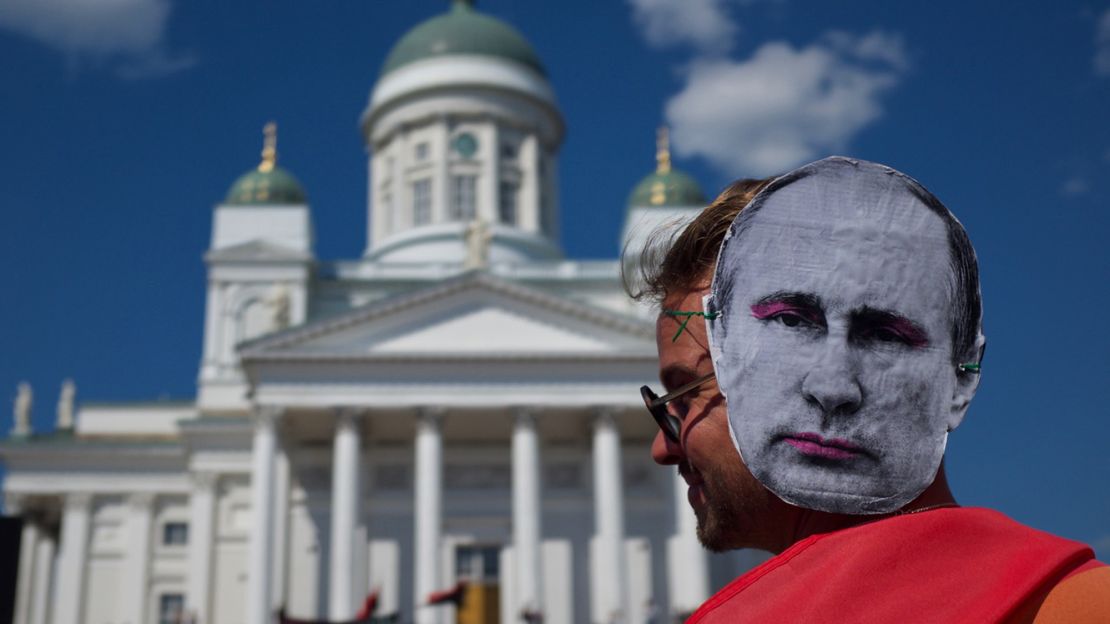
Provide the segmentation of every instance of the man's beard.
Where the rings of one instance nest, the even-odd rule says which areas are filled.
[[[743,499],[746,490],[734,471],[726,470],[713,466],[699,471],[702,478],[701,486],[705,505],[694,510],[697,520],[697,538],[704,547],[713,552],[723,552],[743,547],[743,527],[748,525],[748,510]]]

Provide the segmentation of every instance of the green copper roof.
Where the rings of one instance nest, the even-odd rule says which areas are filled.
[[[512,60],[532,68],[541,74],[546,74],[539,58],[527,40],[515,29],[502,21],[476,11],[471,0],[454,0],[452,8],[447,13],[428,19],[411,30],[393,47],[380,72],[384,75],[404,65],[432,57],[463,54],[487,55]]]
[[[699,185],[692,177],[685,173],[677,170],[668,168],[667,170],[653,172],[638,183],[634,188],[629,198],[628,206],[681,206],[704,205],[705,197]]]
[[[302,187],[293,175],[286,170],[275,165],[268,171],[256,169],[248,172],[237,179],[229,191],[224,203],[234,205],[291,204],[302,204],[306,202],[306,195]]]

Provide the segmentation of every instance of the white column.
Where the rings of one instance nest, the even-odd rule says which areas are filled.
[[[518,201],[518,224],[520,228],[529,232],[542,233],[541,195],[543,191],[539,141],[537,134],[532,131],[524,137],[519,149],[518,156],[522,177]]]
[[[35,577],[35,568],[37,557],[38,545],[41,535],[41,530],[37,522],[24,511],[10,510],[16,513],[22,512],[23,518],[23,525],[21,535],[15,602],[14,624],[29,624]]]
[[[34,580],[28,624],[46,624],[51,621],[50,616],[52,589],[55,573],[54,567],[56,551],[55,546],[55,541],[51,536],[41,533],[37,546]]]
[[[58,566],[58,583],[55,598],[55,624],[80,624],[83,609],[85,570],[87,555],[92,496],[84,493],[66,494],[63,513],[60,546],[61,550]]]
[[[476,191],[478,201],[476,212],[477,216],[488,223],[495,224],[499,222],[500,182],[500,137],[496,120],[492,118],[485,119],[478,130],[479,152],[478,156],[483,166]]]
[[[448,121],[446,115],[439,115],[434,123],[434,134],[429,146],[429,158],[433,164],[432,199],[432,222],[437,224],[447,222],[449,213],[450,191],[449,161],[450,157],[450,139]]]
[[[151,533],[154,495],[146,493],[138,493],[131,496],[128,501],[129,516],[126,525],[128,544],[125,579],[120,588],[119,598],[124,607],[124,621],[138,623],[147,621],[146,611],[149,581]]]
[[[207,624],[210,620],[210,594],[212,571],[212,556],[214,540],[214,517],[218,479],[217,475],[210,473],[193,473],[192,478],[192,487],[190,497],[190,510],[188,568],[186,603],[186,611],[193,615],[195,624]]]
[[[273,531],[272,511],[274,494],[274,467],[276,444],[276,422],[280,413],[275,407],[255,407],[253,443],[252,447],[251,508],[253,529],[250,534],[249,543],[248,578],[246,614],[246,624],[270,624],[272,618],[270,593],[272,586],[271,574]]]
[[[442,457],[443,447],[441,429],[443,414],[442,409],[421,409],[417,417],[415,447],[415,556],[414,612],[416,624],[434,624],[439,622],[443,607],[426,608],[424,603],[431,592],[441,589],[442,577],[440,573],[440,550],[442,523]]]
[[[675,470],[673,479],[674,483],[675,534],[667,540],[668,581],[671,615],[693,613],[708,597],[709,584],[708,575],[708,560],[706,551],[700,544],[696,535],[697,523],[696,517],[688,502],[686,481]]]
[[[518,409],[515,414],[515,420],[512,438],[512,465],[513,543],[517,568],[516,613],[526,610],[543,612],[541,545],[542,535],[540,497],[541,490],[540,451],[535,414],[525,409]]]
[[[598,411],[595,421],[593,444],[595,530],[595,570],[596,576],[593,580],[597,604],[594,613],[603,622],[626,622],[628,588],[624,552],[624,526],[621,445],[615,410],[604,408]]]
[[[358,520],[360,446],[359,422],[355,411],[343,409],[338,411],[336,429],[334,438],[330,551],[329,600],[329,619],[333,621],[344,621],[353,619],[356,611],[352,580],[354,573],[355,531]]]
[[[288,575],[287,565],[289,542],[289,530],[290,462],[285,441],[279,439],[275,463],[275,494],[272,514],[274,519],[274,535],[272,567],[273,571],[271,595],[271,603],[274,611],[286,605],[286,586]]]

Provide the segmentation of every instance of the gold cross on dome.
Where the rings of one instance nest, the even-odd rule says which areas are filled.
[[[259,171],[266,172],[272,171],[276,163],[277,155],[277,127],[275,122],[271,121],[263,127],[264,139],[264,145],[261,153],[262,157],[262,161],[258,168]]]
[[[671,171],[671,161],[669,145],[669,132],[667,126],[660,126],[657,131],[657,151],[656,156],[658,173],[665,173]]]

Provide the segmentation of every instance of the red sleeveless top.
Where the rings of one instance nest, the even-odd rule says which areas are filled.
[[[1028,601],[1040,598],[1066,575],[1095,557],[1088,546],[1026,527],[995,511],[978,508],[950,508],[893,517],[831,533],[810,536],[728,584],[687,619],[687,624],[806,622],[869,623],[911,622],[1008,622],[1022,613]]]

